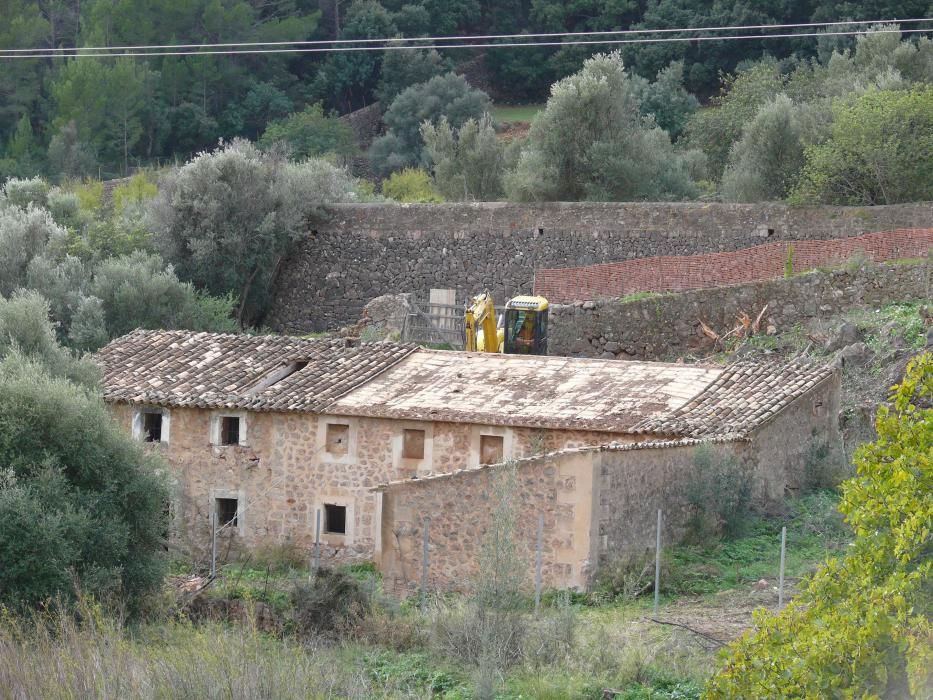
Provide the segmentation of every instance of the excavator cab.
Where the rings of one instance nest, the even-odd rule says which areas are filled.
[[[504,319],[504,353],[511,354],[547,355],[548,300],[539,296],[516,296],[506,303]]]

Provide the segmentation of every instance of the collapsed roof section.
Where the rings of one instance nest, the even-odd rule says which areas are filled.
[[[349,345],[346,340],[139,330],[113,341],[97,354],[104,373],[105,401],[181,407],[315,413],[557,429],[591,430],[675,438],[745,434],[833,374],[833,368],[796,361],[784,364],[742,362],[723,367],[611,360],[436,351],[390,342]]]

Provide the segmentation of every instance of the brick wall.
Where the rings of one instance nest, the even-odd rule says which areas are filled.
[[[784,277],[788,263],[794,271],[803,271],[825,266],[838,265],[858,254],[874,262],[908,258],[925,258],[933,248],[933,228],[921,229],[902,229],[831,240],[803,240],[767,243],[738,251],[687,256],[651,257],[584,267],[540,269],[535,272],[534,292],[555,304],[602,298],[619,297],[638,292],[679,291],[727,286]]]
[[[381,294],[411,292],[426,299],[430,288],[458,289],[460,298],[489,288],[498,302],[518,293],[531,293],[536,269],[590,265],[656,256],[677,256],[738,250],[770,241],[839,239],[869,232],[931,225],[931,205],[919,204],[872,207],[789,207],[779,204],[613,203],[464,203],[433,205],[365,204],[332,206],[322,219],[310,223],[311,233],[297,244],[281,271],[274,293],[274,303],[265,323],[278,330],[296,333],[333,329],[357,321],[364,303]]]

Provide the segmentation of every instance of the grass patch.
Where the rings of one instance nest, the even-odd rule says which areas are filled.
[[[536,114],[544,108],[544,104],[532,104],[528,105],[494,105],[492,112],[494,119],[499,122],[509,123],[518,122],[531,122],[534,118]]]
[[[781,526],[788,526],[785,568],[785,578],[798,578],[807,574],[828,556],[841,550],[849,540],[849,533],[837,510],[838,496],[832,492],[824,491],[803,497],[790,503],[790,519],[758,518],[748,523],[746,536],[716,543],[711,546],[675,546],[666,550],[661,580],[662,592],[668,595],[705,594],[741,587],[762,579],[777,581],[779,567]]]

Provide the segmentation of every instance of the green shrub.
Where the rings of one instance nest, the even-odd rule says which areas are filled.
[[[162,549],[168,491],[161,475],[161,463],[149,456],[113,422],[99,397],[63,379],[53,379],[39,361],[12,354],[0,361],[0,464],[6,468],[0,484],[0,604],[16,608],[35,607],[49,600],[71,601],[77,588],[96,597],[115,596],[125,600],[132,610],[144,595],[162,583],[164,568]]]
[[[909,362],[903,381],[893,391],[890,403],[879,408],[876,420],[877,441],[861,446],[854,455],[858,474],[843,484],[840,509],[856,536],[842,558],[829,558],[784,610],[774,614],[762,610],[755,616],[756,630],[733,643],[723,654],[723,664],[706,688],[707,697],[846,697],[929,698],[933,665],[933,628],[929,616],[933,601],[929,580],[933,569],[930,535],[933,525],[933,390],[933,354],[925,353]]]
[[[445,200],[436,192],[429,174],[425,170],[418,168],[407,168],[394,173],[382,183],[382,192],[384,196],[400,202],[411,203],[439,203]]]

